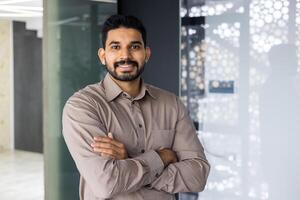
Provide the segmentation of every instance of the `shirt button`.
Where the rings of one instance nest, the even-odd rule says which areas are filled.
[[[143,149],[142,148],[141,153],[145,153],[145,150]]]
[[[139,128],[142,128],[142,126],[143,125],[139,124]]]

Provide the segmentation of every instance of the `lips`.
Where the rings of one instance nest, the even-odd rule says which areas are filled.
[[[133,65],[138,66],[138,63],[135,61],[133,61],[128,59],[126,60],[122,60],[114,63],[114,66],[115,68],[120,66],[123,65]]]
[[[135,66],[136,65],[119,65],[117,68],[122,72],[128,72],[133,70]]]
[[[138,63],[134,61],[130,60],[121,60],[121,61],[114,63],[114,66],[116,70],[117,68],[122,72],[129,72],[133,70],[134,70],[134,68],[138,66]]]

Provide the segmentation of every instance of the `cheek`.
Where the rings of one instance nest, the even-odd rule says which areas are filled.
[[[145,61],[143,60],[141,61],[139,61],[139,67],[143,67],[145,65]]]
[[[140,55],[142,54],[137,55],[135,56],[135,60],[141,65],[145,63],[145,58],[146,58],[144,54]]]
[[[115,59],[113,55],[109,54],[106,54],[105,59],[107,64],[113,64]]]

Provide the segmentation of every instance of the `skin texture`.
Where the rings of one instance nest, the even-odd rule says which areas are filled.
[[[141,34],[137,30],[130,28],[117,28],[109,31],[107,35],[107,40],[105,44],[105,48],[100,48],[98,52],[98,56],[102,63],[105,64],[108,71],[112,76],[113,80],[119,85],[122,90],[134,97],[139,93],[140,73],[143,69],[146,62],[149,58],[151,54],[150,47],[144,47],[144,45]],[[122,65],[115,66],[121,61],[125,61]],[[133,64],[129,64],[127,61],[131,61],[136,63],[137,65]],[[121,80],[127,78],[127,81]]]
[[[144,66],[150,57],[151,52],[149,47],[145,47],[140,32],[135,29],[122,27],[116,29],[110,30],[107,35],[107,40],[105,44],[105,48],[100,48],[98,52],[98,56],[100,60],[106,67],[113,79],[123,91],[134,97],[138,95],[140,90],[140,74],[143,72]],[[112,133],[108,133],[108,137],[95,137],[93,142],[91,145],[95,153],[97,153],[101,156],[106,156],[115,159],[126,159],[128,156],[125,145],[119,141],[115,140]],[[162,149],[157,151],[161,158],[165,166],[169,165],[171,163],[177,162],[177,157],[175,152],[170,149]]]
[[[171,163],[174,163],[178,161],[176,153],[170,149],[160,149],[162,150],[158,150],[157,152],[160,156],[163,162],[164,162],[164,166],[166,167],[167,166]]]
[[[94,143],[90,144],[93,148],[94,152],[98,153],[102,156],[107,156],[116,159],[124,159],[128,158],[127,152],[124,144],[113,139],[113,137],[112,133],[108,133],[108,137],[95,137],[94,139]]]

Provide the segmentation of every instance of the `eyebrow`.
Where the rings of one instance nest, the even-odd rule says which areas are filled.
[[[138,44],[142,45],[142,42],[138,41],[134,41],[130,43],[133,44]]]
[[[116,41],[112,41],[107,45],[111,46],[109,45],[115,44],[119,44],[121,43]]]
[[[107,45],[111,46],[109,45],[116,44],[120,44],[120,42],[116,41],[112,41]],[[138,44],[142,45],[142,42],[140,41],[132,41],[131,44]]]

